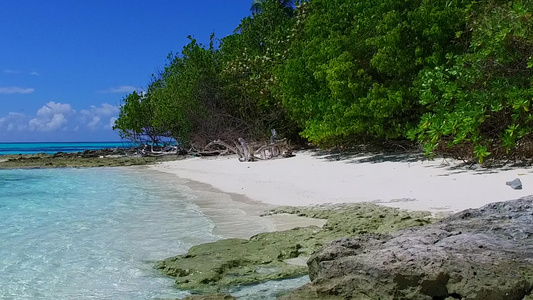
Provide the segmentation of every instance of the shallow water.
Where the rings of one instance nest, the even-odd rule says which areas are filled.
[[[186,294],[173,288],[173,279],[163,277],[153,268],[154,261],[185,252],[191,245],[217,240],[211,233],[213,226],[196,208],[185,201],[188,196],[168,186],[161,186],[140,170],[128,169],[54,169],[50,170],[18,170],[0,171],[0,269],[0,299],[150,299],[160,297],[180,297]]]
[[[183,186],[169,184],[169,180],[160,180],[151,172],[141,168],[109,168],[87,169],[69,169],[0,170],[0,299],[145,299],[182,298],[189,293],[175,289],[172,279],[161,275],[154,267],[155,262],[187,251],[193,245],[213,241],[221,238],[212,233],[214,224],[201,213],[198,208],[190,202],[193,196],[184,192]],[[308,282],[307,276],[296,279],[277,281],[236,289],[231,292],[242,299],[274,299],[277,294]]]

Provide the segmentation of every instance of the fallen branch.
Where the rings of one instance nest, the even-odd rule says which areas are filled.
[[[247,144],[243,138],[239,138],[238,140],[241,145],[244,156],[238,159],[242,162],[243,161],[249,162],[250,161],[254,161],[254,156],[251,155]]]

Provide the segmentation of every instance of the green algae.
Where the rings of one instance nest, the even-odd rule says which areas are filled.
[[[209,294],[207,295],[194,295],[183,298],[182,300],[232,300],[237,298],[227,294]]]
[[[171,155],[159,157],[152,157],[130,156],[121,155],[99,156],[87,156],[81,153],[58,153],[53,155],[45,154],[11,155],[0,156],[0,169],[29,168],[55,168],[78,167],[111,167],[126,166],[145,165],[163,161],[182,159],[184,156]]]
[[[358,204],[346,204],[326,205],[303,207],[292,207],[286,206],[276,208],[265,213],[265,215],[286,213],[313,218],[326,219],[327,223],[324,225],[322,234],[334,234],[338,237],[344,237],[348,235],[359,234],[370,232],[377,233],[394,231],[408,227],[421,226],[431,223],[431,213],[422,211],[409,211],[378,205],[367,203],[360,203]]]
[[[247,240],[241,239],[227,239],[192,247],[187,254],[169,258],[158,264],[158,268],[168,275],[176,278],[176,284],[178,288],[203,293],[207,293],[227,290],[232,287],[300,276],[308,273],[307,267],[288,263],[292,258],[307,258],[315,251],[327,243],[339,238],[371,232],[383,232],[392,231],[414,226],[421,226],[431,223],[430,214],[426,212],[411,212],[370,204],[344,204],[342,205],[327,205],[301,208],[293,207],[281,207],[267,212],[266,215],[285,213],[328,220],[323,228],[313,226],[277,232],[261,233]]]

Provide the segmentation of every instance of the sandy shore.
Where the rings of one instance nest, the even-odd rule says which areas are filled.
[[[211,220],[215,226],[212,233],[223,238],[249,238],[254,235],[265,232],[288,230],[296,227],[317,226],[321,227],[325,224],[325,220],[303,217],[290,214],[279,214],[267,216],[260,216],[265,212],[277,206],[257,201],[256,201],[242,194],[233,193],[220,190],[209,184],[185,178],[174,176],[169,177],[167,173],[158,171],[161,165],[156,166],[158,167],[150,166],[155,170],[151,176],[156,177],[158,181],[163,181],[183,192],[188,196],[187,201],[197,206],[201,213]]]
[[[248,202],[249,208],[263,208],[274,205],[302,206],[329,203],[373,202],[389,206],[413,210],[426,210],[438,213],[448,213],[482,206],[488,203],[514,199],[533,193],[533,168],[505,168],[491,169],[462,167],[460,161],[438,159],[429,160],[419,155],[397,155],[341,156],[311,151],[299,152],[292,158],[246,163],[239,162],[236,157],[196,158],[160,163],[150,168],[172,174],[180,178],[208,184],[208,186],[233,195],[234,200],[239,201],[239,196],[244,196],[240,201],[246,203],[243,199],[251,199],[261,202],[264,207]],[[505,183],[519,177],[523,184],[523,190],[514,190]],[[235,204],[235,209],[241,209],[244,205]],[[218,216],[216,212],[210,215]]]

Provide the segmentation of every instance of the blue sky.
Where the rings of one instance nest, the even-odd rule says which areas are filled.
[[[186,36],[191,35],[204,44],[208,43],[210,33],[214,32],[218,38],[231,34],[242,18],[250,14],[249,10],[252,0],[209,0],[205,1],[185,0],[45,0],[2,0],[0,4],[0,142],[83,141],[119,141],[118,134],[109,128],[117,115],[121,99],[133,90],[145,88],[152,74],[163,68],[169,52],[178,52],[188,41]]]

